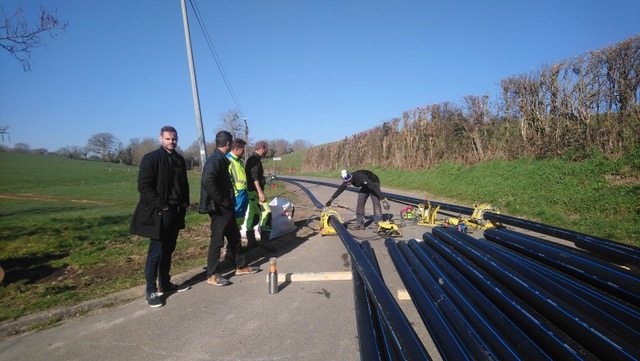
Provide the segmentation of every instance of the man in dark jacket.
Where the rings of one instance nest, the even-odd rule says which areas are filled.
[[[178,140],[177,130],[169,125],[161,128],[160,139],[162,146],[156,150],[146,154],[141,160],[138,179],[139,202],[135,210],[130,228],[130,233],[150,239],[145,269],[146,287],[146,297],[148,304],[152,307],[159,307],[165,304],[161,297],[163,293],[178,292],[189,288],[178,286],[170,282],[170,271],[172,254],[175,249],[179,230],[185,227],[185,215],[189,202],[189,189],[185,159],[175,151]],[[156,279],[160,287],[160,292],[157,286]]]
[[[253,230],[256,225],[259,225],[260,231],[260,246],[271,252],[275,251],[274,247],[270,245],[270,241],[272,214],[264,192],[266,181],[261,160],[266,154],[268,150],[268,145],[266,141],[261,140],[255,143],[253,154],[247,160],[245,170],[247,181],[247,187],[249,198],[249,205],[247,219],[246,223],[248,247],[255,247],[257,244]]]
[[[351,184],[355,187],[360,187],[358,194],[356,213],[357,229],[364,229],[364,211],[366,200],[371,197],[374,213],[373,220],[375,224],[382,218],[380,200],[382,199],[385,210],[389,210],[389,206],[388,202],[381,192],[380,181],[377,175],[370,171],[366,170],[357,170],[351,173],[343,169],[341,172],[343,182],[331,197],[326,204],[327,207],[331,206],[331,203],[345,190],[347,186]]]
[[[258,272],[260,268],[247,266],[244,256],[239,254],[241,239],[240,233],[235,218],[235,199],[234,190],[229,170],[230,162],[226,156],[230,149],[233,137],[228,131],[219,131],[216,136],[216,148],[206,161],[201,178],[201,188],[200,213],[207,214],[211,217],[211,235],[207,263],[207,283],[217,286],[225,286],[231,283],[221,275],[219,266],[221,251],[224,245],[224,238],[227,238],[227,246],[228,258],[236,264],[236,275],[244,275]]]

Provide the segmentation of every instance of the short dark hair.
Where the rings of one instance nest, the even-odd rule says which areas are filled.
[[[240,138],[236,138],[232,141],[231,148],[234,149],[239,148],[243,148],[246,146],[246,142],[242,139]]]
[[[268,148],[268,145],[266,141],[262,140],[261,140],[257,142],[256,143],[254,147],[257,151],[257,149],[261,149]]]
[[[160,135],[161,135],[166,132],[172,132],[176,134],[177,135],[178,133],[176,129],[174,127],[170,126],[163,126],[161,129]]]
[[[222,147],[233,141],[233,137],[231,133],[227,131],[219,131],[216,135],[216,146],[217,148]]]

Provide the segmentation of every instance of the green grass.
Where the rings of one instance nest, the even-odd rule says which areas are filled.
[[[467,167],[452,163],[443,163],[429,170],[412,171],[374,168],[370,169],[380,176],[383,185],[392,188],[421,191],[444,202],[471,207],[475,203],[489,203],[499,208],[502,213],[620,242],[640,246],[640,149],[627,157],[616,160],[609,160],[596,154],[592,159],[577,163],[558,159],[536,160],[525,158],[514,161],[491,161]],[[305,175],[339,178],[339,170],[319,172],[306,172]],[[300,170],[300,162],[296,165],[299,155],[289,157],[282,156],[282,162]]]
[[[291,153],[281,156],[276,156],[282,159],[274,162],[273,158],[266,158],[262,161],[264,169],[272,169],[276,170],[276,173],[281,174],[285,173],[289,170],[295,169],[297,173],[300,172],[300,167],[304,158],[304,154],[306,153],[306,150],[303,150]]]
[[[0,322],[33,313],[97,298],[115,292],[144,284],[144,264],[149,240],[128,234],[129,222],[138,199],[137,184],[138,168],[117,164],[67,159],[62,157],[0,152],[0,264],[6,273],[0,291]],[[205,265],[209,238],[209,217],[193,211],[187,213],[186,229],[181,232],[171,266],[174,274]],[[189,172],[191,204],[199,201],[200,175]],[[295,196],[282,187],[266,189],[267,196],[294,200]]]

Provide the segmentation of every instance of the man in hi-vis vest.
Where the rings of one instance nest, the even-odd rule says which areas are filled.
[[[243,223],[244,225],[245,216],[249,203],[249,199],[247,187],[247,182],[245,170],[241,159],[244,153],[246,144],[244,140],[236,138],[232,142],[230,152],[225,156],[230,160],[229,171],[234,188],[234,194],[236,199],[235,214],[236,221],[239,229],[242,229]]]

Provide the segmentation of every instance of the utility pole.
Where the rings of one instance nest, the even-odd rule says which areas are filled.
[[[247,120],[246,118],[242,118],[242,119],[244,122],[244,137],[245,142],[249,143],[248,136],[248,131]],[[246,150],[243,154],[243,161],[246,165],[247,158],[247,154]]]
[[[199,99],[198,89],[196,79],[195,69],[192,52],[190,34],[185,0],[181,0],[184,27],[186,44],[190,70],[192,89],[196,119],[201,162],[200,166],[202,170],[206,162],[207,156],[205,139],[203,130]]]

